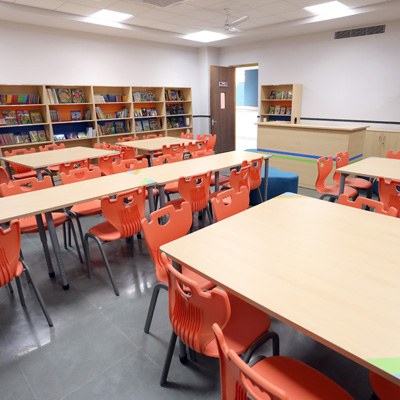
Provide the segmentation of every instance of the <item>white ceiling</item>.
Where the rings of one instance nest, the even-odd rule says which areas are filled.
[[[391,20],[400,19],[400,0],[340,0],[351,8],[349,15],[341,18],[327,20],[306,12],[303,7],[321,3],[330,0],[237,0],[233,1],[215,0],[193,0],[166,8],[162,8],[144,3],[140,0],[0,0],[0,20],[4,20],[88,32],[198,47],[206,45],[220,47],[243,44],[268,39],[327,30],[337,30],[384,23]],[[106,9],[135,15],[122,23],[111,23],[107,25],[98,25],[88,18],[91,14],[102,9]],[[209,30],[227,34],[230,38],[209,44],[202,44],[183,39],[184,34],[196,32],[202,30]],[[246,16],[250,17],[238,26],[243,32],[239,33],[228,33],[222,29],[226,18],[225,7],[230,9],[230,21]]]

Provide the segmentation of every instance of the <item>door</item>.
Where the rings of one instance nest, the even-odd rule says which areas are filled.
[[[216,153],[220,153],[235,150],[235,67],[228,67],[210,66],[210,100],[211,122],[211,133],[217,135],[215,150]]]

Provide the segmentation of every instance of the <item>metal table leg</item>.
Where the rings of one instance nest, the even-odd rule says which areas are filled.
[[[216,193],[219,189],[219,171],[217,171],[214,173],[215,179],[215,189],[214,189]]]
[[[5,167],[11,181],[13,178],[11,172],[10,165],[8,161],[5,161]]]
[[[164,208],[165,206],[165,196],[164,185],[160,185],[159,188],[160,205],[160,208]]]
[[[41,169],[36,169],[37,177],[38,175],[38,180],[41,181],[43,180],[43,175],[42,177]]]
[[[269,158],[267,158],[263,161],[265,161],[264,168],[264,178],[265,176],[264,185],[264,201],[268,200],[267,199],[268,184],[268,180],[269,162]]]
[[[342,194],[344,193],[345,181],[345,180],[349,175],[350,174],[341,173],[341,178],[340,182],[339,191],[338,197]]]
[[[41,214],[35,216],[36,218],[37,223],[40,237],[47,264],[50,278],[54,278],[55,276],[49,249],[48,246],[47,238]]]
[[[147,188],[148,192],[148,197],[149,207],[150,213],[154,212],[155,210],[154,200],[153,191],[154,186],[150,186]]]

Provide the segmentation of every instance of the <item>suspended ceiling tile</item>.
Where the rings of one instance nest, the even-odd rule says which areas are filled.
[[[208,7],[210,9],[221,13],[225,13],[224,8],[229,8],[231,13],[237,13],[237,12],[241,13],[245,12],[245,10],[250,6],[244,4],[232,1],[229,1],[225,2],[219,2],[218,4]]]
[[[145,18],[161,21],[163,20],[167,20],[175,16],[176,14],[162,10],[163,9],[154,9],[146,11],[140,14],[140,16],[142,16]]]
[[[211,10],[205,9],[197,9],[196,11],[189,13],[191,14],[186,14],[187,16],[201,20],[210,20],[214,18],[220,17],[222,15],[219,13]]]
[[[197,19],[188,17],[189,16],[181,15],[175,15],[165,21],[167,21],[178,25],[185,26],[189,26],[189,27],[202,22],[202,21]]]
[[[25,5],[33,7],[46,9],[53,10],[60,6],[64,3],[64,1],[56,0],[15,0],[15,4]]]
[[[113,4],[117,3],[119,1],[115,0],[103,0],[99,1],[93,0],[69,0],[70,3],[73,3],[95,8],[102,9],[106,9]]]
[[[271,3],[274,3],[278,0],[252,0],[250,3],[249,0],[235,0],[239,3],[241,3],[249,7],[255,8],[265,6]],[[294,0],[292,1],[296,1],[298,0]]]
[[[136,26],[149,27],[156,28],[159,22],[159,21],[149,19],[138,16],[139,17],[132,18],[129,20],[128,21],[124,21],[124,23],[128,23],[128,24]]]
[[[149,11],[150,7],[142,5],[141,3],[129,3],[125,1],[119,1],[114,4],[108,7],[108,9],[113,11],[131,14],[136,16]]]
[[[299,10],[296,10],[288,12],[278,14],[278,17],[282,18],[286,20],[294,20],[312,17],[314,15],[302,9]]]
[[[272,3],[266,6],[258,7],[257,9],[268,12],[269,13],[274,15],[298,9],[299,8],[292,4],[285,1],[281,1],[273,3]]]
[[[57,8],[56,11],[61,12],[78,15],[83,16],[90,16],[96,12],[100,11],[99,10],[98,8],[89,7],[78,4],[68,3],[64,3],[64,4]]]
[[[342,3],[352,8],[361,7],[387,2],[387,0],[341,0]]]
[[[323,3],[331,0],[286,0],[287,2],[292,4],[296,6],[301,9],[308,6],[311,6]],[[339,0],[342,2],[344,1]]]
[[[168,11],[177,14],[187,14],[191,12],[193,12],[199,9],[199,7],[197,6],[191,5],[195,3],[190,2],[186,3],[184,3],[169,7],[164,9]]]

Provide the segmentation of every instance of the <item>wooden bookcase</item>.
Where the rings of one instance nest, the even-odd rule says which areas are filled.
[[[262,85],[261,88],[260,113],[260,122],[271,122],[298,123],[300,122],[301,110],[302,84],[281,84],[279,85]],[[292,108],[290,114],[288,114],[288,107]],[[280,114],[284,106],[285,110],[285,113]],[[277,108],[279,108],[279,114],[275,113]],[[274,112],[272,114],[272,107]]]
[[[62,85],[0,85],[0,156],[4,156],[4,150],[11,151],[18,148],[38,148],[42,144],[64,143],[66,147],[80,146],[91,147],[96,143],[106,142],[114,144],[123,137],[129,136],[141,138],[150,134],[169,136],[180,136],[181,132],[187,132],[193,130],[192,101],[191,88],[167,87]],[[28,115],[33,111],[40,114],[42,122],[21,123],[17,119],[12,126],[13,115],[21,114],[24,110]],[[41,132],[43,141],[31,142],[30,131]],[[180,116],[181,126],[172,127],[172,122]],[[179,110],[179,114],[168,115],[172,106],[172,110]],[[139,109],[141,114],[145,111],[147,115],[137,115]],[[139,123],[143,130],[136,129]]]

